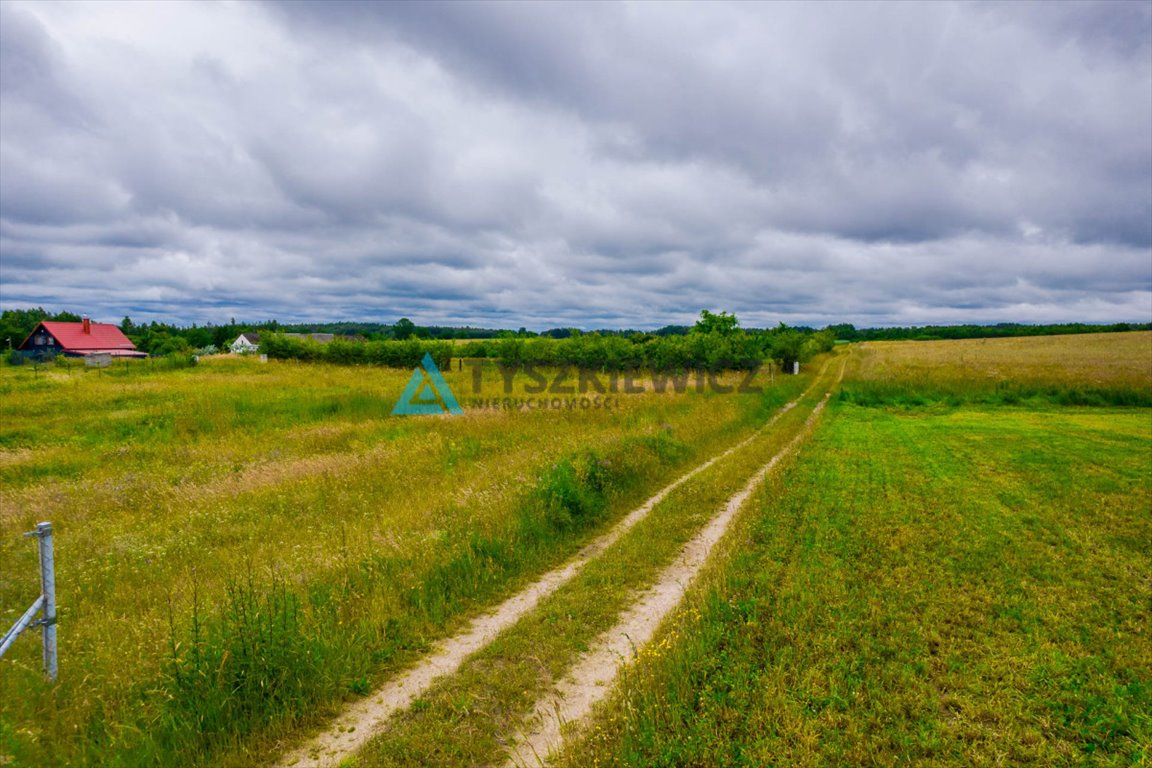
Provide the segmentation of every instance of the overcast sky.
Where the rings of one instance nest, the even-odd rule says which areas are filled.
[[[0,1],[0,306],[66,309],[104,319],[195,321],[351,319],[512,327],[648,327],[691,322],[701,308],[735,311],[744,325],[855,323],[859,326],[964,322],[1152,321],[1152,2],[1025,3],[486,3],[32,2]]]

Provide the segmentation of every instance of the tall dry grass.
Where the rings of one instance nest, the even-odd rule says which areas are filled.
[[[365,691],[480,607],[572,552],[585,538],[691,460],[751,429],[773,404],[788,398],[802,381],[782,378],[761,397],[702,393],[621,395],[611,410],[471,411],[460,417],[392,417],[391,412],[411,372],[221,358],[179,371],[138,364],[101,372],[72,367],[0,369],[0,623],[10,622],[36,595],[34,549],[19,535],[40,520],[53,520],[57,533],[57,574],[60,599],[61,679],[54,688],[42,681],[35,640],[23,638],[0,663],[0,754],[26,764],[148,765],[245,764],[281,734],[322,717],[342,699]],[[462,402],[471,394],[470,370],[444,372]],[[503,381],[489,368],[482,380],[484,392],[503,398]],[[511,397],[523,396],[526,381],[518,381]]]

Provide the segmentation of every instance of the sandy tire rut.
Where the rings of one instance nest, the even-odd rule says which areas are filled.
[[[467,658],[479,651],[570,580],[644,518],[673,490],[729,455],[749,444],[807,396],[823,379],[829,362],[804,393],[780,408],[771,419],[751,435],[681,475],[586,546],[562,566],[547,573],[491,611],[476,618],[463,632],[439,642],[433,652],[364,698],[346,707],[326,729],[273,764],[278,768],[328,768],[353,755],[379,733],[390,716],[408,706],[442,677],[456,672]],[[674,609],[739,510],[771,470],[804,439],[832,393],[830,388],[796,436],[746,483],[680,552],[675,559],[620,617],[616,625],[597,638],[590,650],[579,658],[567,677],[537,704],[526,731],[510,739],[514,744],[507,764],[511,766],[546,765],[547,755],[561,745],[561,725],[580,721],[610,689],[618,667],[650,639],[663,619]]]

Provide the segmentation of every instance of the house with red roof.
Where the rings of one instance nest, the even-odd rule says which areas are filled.
[[[93,354],[105,354],[116,357],[146,358],[147,354],[138,350],[116,325],[105,323],[93,323],[86,316],[80,323],[44,321],[39,324],[17,349],[25,355],[36,357],[53,357],[59,355],[74,357],[86,357]]]

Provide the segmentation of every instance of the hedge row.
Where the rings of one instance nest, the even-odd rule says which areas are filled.
[[[752,334],[741,331],[730,333],[693,333],[682,336],[658,336],[639,334],[630,337],[590,334],[561,339],[545,337],[501,339],[469,342],[458,347],[459,356],[492,358],[504,365],[566,365],[590,370],[615,371],[648,369],[664,371],[683,370],[750,370],[772,360],[781,365],[789,365],[795,361],[804,361],[821,352],[831,350],[834,340],[830,333],[806,333],[793,329],[786,330]]]
[[[453,355],[453,345],[449,342],[411,339],[402,341],[357,341],[335,340],[326,344],[306,339],[290,338],[280,334],[266,334],[261,337],[260,351],[272,358],[327,362],[339,364],[372,364],[402,368],[413,368],[421,362],[425,354],[430,354],[438,366],[446,367]]]
[[[454,345],[448,342],[411,339],[402,341],[335,341],[322,343],[275,334],[263,336],[260,350],[271,357],[348,364],[374,364],[404,368],[415,367],[427,352],[441,368],[448,365],[452,357],[493,359],[502,365],[570,366],[586,370],[619,371],[646,369],[664,371],[687,370],[751,370],[771,360],[784,367],[831,349],[833,342],[832,334],[826,332],[812,333],[789,328],[763,333],[694,333],[683,336],[658,336],[639,334],[630,337],[587,334],[561,339],[546,337],[493,339]]]

